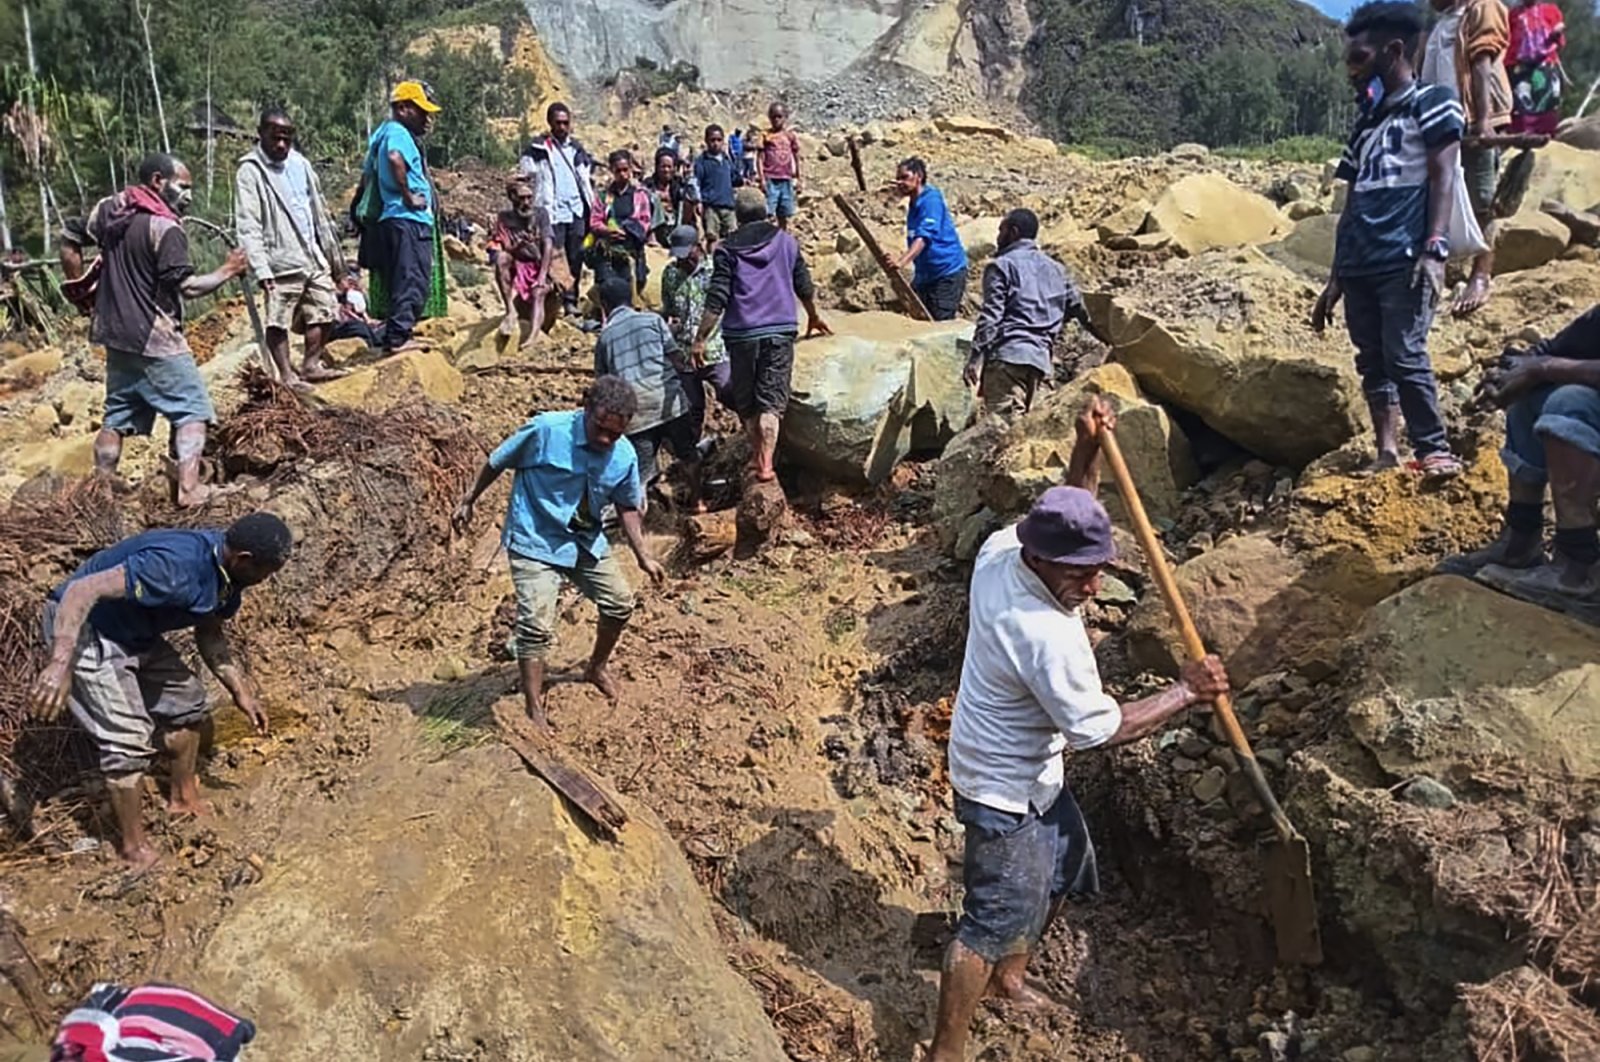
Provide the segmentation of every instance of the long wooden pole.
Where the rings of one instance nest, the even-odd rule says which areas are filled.
[[[908,315],[917,320],[932,321],[931,315],[898,268],[885,252],[859,215],[843,194],[835,193],[833,200],[848,222],[870,251]]]

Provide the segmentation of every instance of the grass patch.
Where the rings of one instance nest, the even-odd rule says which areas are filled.
[[[1227,158],[1274,163],[1322,164],[1330,159],[1339,158],[1344,146],[1342,142],[1331,137],[1315,136],[1294,136],[1259,145],[1230,146],[1217,149],[1215,154]]]
[[[438,693],[425,704],[419,717],[424,741],[438,750],[441,757],[488,742],[493,735],[492,722],[492,697],[485,691],[471,688]]]
[[[480,286],[485,282],[485,271],[475,264],[468,262],[453,262],[449,264],[449,273],[459,287],[465,289]]]

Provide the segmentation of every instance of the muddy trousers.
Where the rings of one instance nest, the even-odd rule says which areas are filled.
[[[580,551],[577,563],[569,568],[513,553],[509,554],[516,606],[516,614],[511,648],[518,659],[544,660],[554,643],[561,586],[564,579],[573,582],[585,596],[595,603],[603,620],[623,625],[631,618],[635,605],[633,593],[614,556],[610,553],[595,559]]]

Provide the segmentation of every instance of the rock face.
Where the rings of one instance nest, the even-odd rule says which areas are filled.
[[[1299,318],[1255,321],[1256,307],[1284,304],[1287,288],[1305,291],[1305,282],[1257,253],[1243,261],[1207,259],[1208,279],[1190,285],[1181,275],[1175,282],[1184,286],[1176,298],[1146,304],[1136,289],[1130,294],[1089,293],[1085,302],[1101,334],[1111,337],[1116,357],[1151,394],[1198,414],[1209,426],[1271,462],[1300,466],[1342,445],[1360,429],[1362,399],[1343,333],[1315,337]],[[1193,270],[1188,263],[1172,263],[1179,270]],[[1229,313],[1216,317],[1218,305]]]
[[[1588,210],[1600,203],[1600,153],[1557,142],[1549,144],[1535,153],[1535,163],[1524,198],[1525,203],[1537,204],[1547,199],[1554,199],[1578,210]]]
[[[1348,718],[1357,737],[1372,750],[1384,768],[1397,776],[1426,774],[1448,783],[1498,771],[1585,782],[1600,778],[1600,631],[1580,622],[1503,595],[1463,578],[1437,577],[1423,581],[1377,605],[1359,634],[1363,681],[1352,699]]]
[[[266,1056],[291,1062],[347,1057],[436,1058],[441,1034],[461,1043],[486,1042],[498,1058],[668,1058],[781,1060],[784,1052],[753,991],[728,966],[698,887],[679,849],[651,814],[636,808],[619,844],[597,841],[574,822],[564,802],[501,747],[461,753],[443,762],[391,754],[387,765],[366,765],[344,800],[298,811],[263,882],[249,890],[212,938],[193,981],[258,1022]]]
[[[341,379],[319,385],[315,393],[318,398],[329,403],[375,410],[387,409],[419,393],[432,400],[451,403],[459,402],[464,390],[462,374],[437,350],[399,354],[357,369]]]
[[[829,315],[836,335],[799,342],[796,349],[792,399],[783,423],[782,445],[786,453],[800,463],[846,482],[878,483],[913,449],[941,449],[967,421],[973,408],[972,395],[961,379],[972,325],[961,322],[917,322],[897,314],[874,312],[851,315]]]
[[[1566,249],[1570,234],[1567,226],[1547,214],[1532,210],[1525,210],[1511,217],[1496,222],[1493,244],[1494,248],[1494,271],[1495,275],[1537,268],[1555,259]]]
[[[1270,200],[1237,185],[1221,174],[1201,173],[1187,176],[1168,187],[1151,210],[1143,231],[1170,233],[1174,245],[1184,253],[1192,255],[1206,250],[1259,243],[1272,239],[1287,228],[1287,222]]]
[[[1324,280],[1332,270],[1337,228],[1341,216],[1337,214],[1320,214],[1299,219],[1289,233],[1280,240],[1263,248],[1269,256],[1295,269]]]
[[[1060,483],[1075,442],[1075,420],[1089,394],[1106,395],[1118,412],[1117,437],[1148,512],[1159,518],[1176,513],[1179,491],[1195,483],[1198,473],[1186,438],[1161,407],[1146,400],[1125,368],[1107,363],[1064,387],[1042,392],[1029,414],[1011,421],[996,417],[985,417],[950,443],[939,465],[935,493],[935,515],[945,541],[975,546],[984,524],[998,525],[1023,514],[1042,491]],[[1115,513],[1120,505],[1108,476],[1103,477],[1101,497]],[[962,532],[975,515],[979,517],[967,534]]]
[[[1229,538],[1210,551],[1179,566],[1174,574],[1206,647],[1222,657],[1236,686],[1243,686],[1255,678],[1316,655],[1327,659],[1360,613],[1360,608],[1329,594],[1300,558],[1288,553],[1263,534]],[[1132,615],[1127,635],[1128,649],[1138,666],[1173,675],[1186,656],[1160,595],[1151,591]]]

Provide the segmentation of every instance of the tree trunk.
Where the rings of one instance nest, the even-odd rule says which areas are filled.
[[[13,249],[13,245],[5,203],[5,192],[3,172],[3,166],[0,166],[0,251],[9,252]]]
[[[208,34],[207,49],[206,90],[206,197],[207,211],[214,213],[215,140],[213,98],[213,72],[211,39]]]
[[[161,133],[163,153],[171,154],[170,139],[167,126],[150,33],[150,18],[152,13],[154,0],[150,0],[142,5],[135,3],[136,12],[141,22],[147,54],[149,73],[156,110]]]

